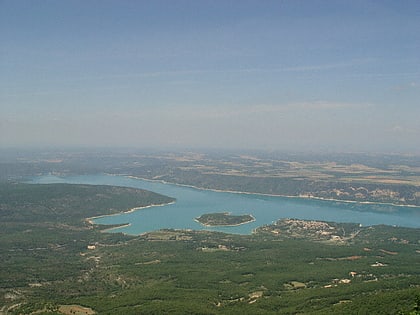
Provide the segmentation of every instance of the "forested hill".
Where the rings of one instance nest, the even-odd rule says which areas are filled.
[[[174,201],[172,198],[148,191],[134,188],[99,185],[50,184],[0,184],[0,217],[2,222],[19,222],[34,223],[57,222],[71,224],[77,224],[82,222],[86,218],[101,215],[112,214],[129,210],[136,207],[142,207],[154,204],[162,204]]]
[[[416,314],[419,289],[419,229],[378,226],[361,229],[357,224],[340,224],[289,219],[262,228],[252,235],[239,235],[202,231],[178,230],[161,230],[138,236],[131,236],[120,233],[103,233],[103,227],[83,223],[85,217],[124,211],[135,207],[172,201],[171,198],[140,190],[120,187],[58,184],[44,185],[11,184],[0,186],[0,252],[2,271],[0,275],[0,314],[113,314],[280,314]]]

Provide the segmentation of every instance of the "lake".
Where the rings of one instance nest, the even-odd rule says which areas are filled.
[[[420,227],[420,208],[379,204],[346,203],[342,202],[290,197],[268,196],[256,194],[245,194],[204,190],[178,185],[119,176],[101,174],[99,175],[86,175],[61,177],[50,175],[35,177],[29,182],[34,183],[62,183],[124,186],[145,189],[175,198],[176,202],[172,204],[147,208],[132,212],[98,218],[93,221],[99,224],[115,224],[130,223],[130,225],[113,231],[136,235],[164,228],[202,230],[208,230],[241,234],[250,234],[256,228],[263,225],[270,224],[281,218],[292,218],[340,222],[352,222],[367,225],[387,224],[408,227]],[[255,217],[255,221],[243,225],[230,227],[204,227],[193,219],[203,214],[214,212],[230,212],[235,215],[240,214],[250,214]]]

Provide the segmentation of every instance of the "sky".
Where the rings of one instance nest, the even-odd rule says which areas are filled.
[[[356,0],[352,1],[306,0],[249,1],[213,0],[168,0],[140,1],[108,0],[36,1],[0,0],[0,148],[15,147],[96,147],[253,149],[290,151],[420,153],[420,1]]]

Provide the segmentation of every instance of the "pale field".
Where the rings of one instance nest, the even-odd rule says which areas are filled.
[[[58,310],[61,313],[67,315],[89,315],[96,314],[96,312],[90,308],[85,307],[78,305],[61,305]]]
[[[180,162],[194,162],[189,165],[176,166],[174,167],[184,171],[198,171],[203,174],[208,175],[224,175],[269,178],[290,178],[316,180],[331,180],[345,182],[361,182],[383,184],[405,184],[409,185],[420,186],[420,167],[412,167],[405,165],[389,165],[386,169],[382,168],[369,166],[359,163],[347,164],[347,165],[329,161],[325,162],[302,162],[282,160],[264,159],[247,155],[243,155],[227,160],[210,159],[201,154],[190,154],[178,155],[167,155],[159,158]],[[405,177],[404,173],[411,173]]]

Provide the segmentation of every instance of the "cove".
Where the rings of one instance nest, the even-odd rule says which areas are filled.
[[[381,224],[420,228],[420,207],[414,207],[379,204],[350,203],[326,200],[321,200],[292,197],[269,196],[256,194],[246,194],[205,190],[173,184],[144,180],[118,175],[111,175],[100,174],[94,175],[65,176],[61,177],[48,175],[31,178],[30,183],[59,183],[109,185],[122,186],[145,189],[175,198],[176,202],[172,204],[147,208],[132,212],[102,217],[93,221],[99,224],[118,224],[129,223],[131,224],[111,231],[135,235],[166,228],[179,229],[208,230],[239,234],[251,234],[254,229],[260,226],[272,223],[283,218],[295,218],[299,219],[359,223],[365,226]],[[206,227],[193,220],[202,214],[214,212],[230,212],[235,215],[250,214],[257,220],[246,224],[237,226],[213,227]]]

